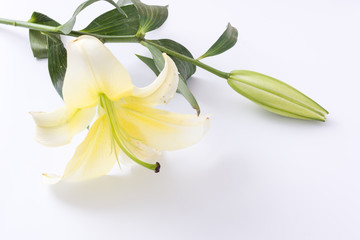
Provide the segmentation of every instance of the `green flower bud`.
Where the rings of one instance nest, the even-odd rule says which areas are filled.
[[[274,113],[288,117],[301,119],[325,121],[328,112],[314,101],[294,88],[285,83],[273,78],[256,72],[244,70],[237,70],[231,72],[227,83],[236,91],[242,95],[266,109]]]

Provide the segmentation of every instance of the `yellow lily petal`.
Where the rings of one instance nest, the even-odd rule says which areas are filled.
[[[118,110],[117,108],[119,122],[126,133],[133,138],[158,151],[169,150],[175,150],[184,148],[192,145],[198,142],[208,130],[209,126],[209,116],[199,116],[194,115],[173,113],[162,110],[156,109],[142,105],[132,104],[118,104]]]
[[[91,122],[95,114],[96,110],[95,108],[81,109],[75,109],[67,107],[63,107],[59,109],[49,113],[39,112],[30,112],[37,126],[35,134],[35,139],[40,143],[44,145],[51,146],[59,146],[67,144],[71,142],[73,136],[85,129]]]
[[[44,182],[52,184],[57,182],[61,179],[72,181],[79,181],[86,180],[102,176],[109,172],[113,167],[116,162],[116,153],[118,153],[118,149],[113,149],[114,146],[111,141],[110,129],[109,125],[104,116],[100,116],[90,129],[88,134],[84,141],[78,146],[73,157],[68,163],[62,177],[57,177],[56,175],[48,174],[42,174],[45,178]]]
[[[146,87],[142,88],[134,88],[133,97],[129,97],[128,99],[133,102],[146,105],[153,106],[161,104],[167,104],[174,96],[176,92],[178,85],[179,78],[178,75],[178,70],[175,64],[171,58],[164,53],[163,56],[165,60],[164,68],[155,81]]]
[[[63,94],[66,105],[76,108],[83,108],[96,106],[99,101],[99,94],[105,94],[110,100],[114,101],[132,94],[133,86],[129,74],[113,55],[104,45],[101,41],[94,37],[88,36],[82,36],[67,44],[67,59],[68,63],[63,88]]]
[[[124,144],[128,150],[130,152],[137,158],[141,160],[142,161],[149,163],[155,163],[156,158],[161,154],[160,151],[157,150],[148,146],[143,142],[139,140],[130,138]],[[122,157],[121,159],[123,164],[125,158],[126,159],[132,162],[133,162],[127,155],[122,152],[120,152]]]

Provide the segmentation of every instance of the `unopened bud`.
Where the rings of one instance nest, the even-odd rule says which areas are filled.
[[[256,72],[244,70],[237,70],[231,72],[227,83],[236,91],[242,95],[266,109],[274,113],[288,117],[301,119],[325,121],[328,112],[314,101],[294,88],[285,83],[273,78]]]

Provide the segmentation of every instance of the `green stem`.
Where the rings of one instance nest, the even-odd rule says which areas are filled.
[[[98,38],[104,42],[112,43],[119,42],[127,42],[129,43],[134,42],[138,42],[142,43],[144,42],[157,48],[163,52],[180,59],[188,62],[204,69],[222,78],[227,79],[229,78],[229,73],[223,72],[203,63],[198,60],[188,57],[182,54],[167,48],[148,40],[144,40],[142,36],[131,35],[127,36],[113,36],[101,35],[79,31],[72,31],[68,34],[62,33],[59,29],[59,27],[49,26],[41,24],[27,22],[23,21],[8,19],[0,18],[0,24],[23,27],[26,28],[43,32],[57,33],[58,34],[76,37],[83,35],[90,35]]]
[[[175,51],[171,50],[153,42],[154,41],[148,40],[144,40],[139,43],[146,43],[155,47],[161,51],[166,53],[170,55],[180,59],[188,62],[204,69],[222,78],[227,79],[230,77],[230,74],[216,69],[197,60],[186,56]]]
[[[60,33],[57,27],[50,26],[34,23],[27,22],[23,21],[8,19],[0,18],[0,23],[3,24],[7,25],[11,25],[15,27],[22,27],[35,30],[47,32]]]
[[[51,26],[40,24],[22,21],[9,19],[0,18],[0,24],[10,25],[16,27],[22,27],[26,28],[43,32],[57,33],[58,34],[76,37],[78,37],[82,35],[90,35],[96,37],[100,39],[104,42],[140,42],[140,39],[134,35],[124,36],[111,36],[101,35],[90,33],[79,31],[72,31],[68,34],[65,34],[60,31],[58,27]]]
[[[98,38],[103,41],[101,42],[108,43],[117,43],[121,42],[126,43],[138,43],[141,41],[136,35],[120,36],[112,36],[102,35],[84,32],[82,31],[73,31],[71,32],[70,32],[69,36],[78,37],[82,35],[88,35],[93,36]]]

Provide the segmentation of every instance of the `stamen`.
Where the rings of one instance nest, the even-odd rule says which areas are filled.
[[[157,168],[156,166],[155,173],[158,173],[160,170],[161,165],[157,162],[156,161]]]
[[[123,131],[117,120],[116,111],[115,111],[113,102],[107,98],[104,94],[100,94],[100,103],[101,107],[105,110],[106,118],[107,119],[110,126],[110,130],[112,134],[112,141],[116,140],[115,141],[116,143],[125,154],[131,159],[138,164],[149,169],[155,171],[153,172],[158,173],[160,170],[160,164],[157,162],[154,164],[147,163],[142,161],[135,156],[131,152],[128,148],[125,143],[133,144],[130,142],[125,138],[126,132]],[[118,162],[119,166],[120,166],[119,160]],[[116,150],[115,149],[115,155],[116,154]],[[116,155],[117,160],[118,160],[117,155]]]

